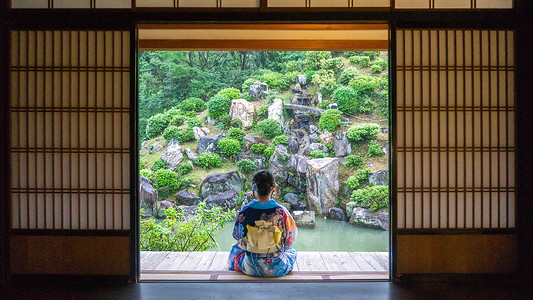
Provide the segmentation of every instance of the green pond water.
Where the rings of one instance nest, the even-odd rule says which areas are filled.
[[[299,227],[294,247],[298,251],[339,251],[362,252],[389,252],[389,232],[380,230],[371,229],[356,227],[344,222],[329,220],[321,218],[317,218],[315,228],[313,229]],[[232,236],[234,222],[229,222],[215,239],[219,245],[221,251],[229,251],[235,241]]]

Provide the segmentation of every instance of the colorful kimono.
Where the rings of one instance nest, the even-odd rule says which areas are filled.
[[[274,200],[265,203],[261,203],[254,200],[243,208],[236,219],[233,236],[237,241],[231,249],[228,261],[228,268],[231,270],[240,271],[248,275],[259,277],[276,277],[283,276],[292,270],[297,256],[296,250],[292,246],[297,233],[297,228],[294,220],[286,208],[282,207]]]

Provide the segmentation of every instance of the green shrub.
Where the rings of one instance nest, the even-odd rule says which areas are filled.
[[[332,102],[330,100],[324,99],[322,101],[317,107],[324,110],[327,110],[330,104],[332,104]]]
[[[178,106],[181,110],[186,111],[191,111],[200,112],[206,109],[207,109],[206,103],[201,99],[200,98],[196,98],[192,97],[194,98],[189,98],[181,102]]]
[[[312,76],[312,78],[311,82],[316,85],[321,89],[321,93],[326,94],[321,88],[332,89],[335,87],[336,83],[334,73],[332,70],[329,70],[323,69],[318,71]]]
[[[154,174],[151,170],[147,169],[141,169],[139,172],[139,176],[143,176],[147,178],[151,182],[152,182]]]
[[[322,61],[322,67],[329,70],[334,70],[332,71],[336,72],[343,67],[344,63],[344,60],[341,58],[340,57],[336,58],[326,59]]]
[[[155,187],[158,192],[158,196],[161,198],[166,198],[174,193],[179,187],[179,181],[178,174],[170,170],[164,169],[159,169],[155,174]]]
[[[237,162],[237,169],[241,172],[247,174],[251,173],[257,170],[257,167],[252,160],[248,159],[242,159]]]
[[[215,153],[209,152],[204,152],[199,155],[197,160],[197,164],[202,167],[206,169],[209,169],[221,166],[222,163],[219,155]]]
[[[280,125],[280,123],[276,120],[270,119],[266,119],[261,121],[257,124],[257,125],[263,136],[269,139],[271,139],[281,134]]]
[[[234,128],[230,128],[227,133],[227,137],[231,138],[240,142],[242,141],[242,139],[246,134],[242,129]]]
[[[195,140],[194,130],[189,126],[184,126],[179,130],[177,138],[180,143]]]
[[[233,157],[234,156],[239,152],[241,145],[240,141],[238,141],[234,139],[229,137],[225,137],[220,140],[217,147],[220,151],[223,154],[229,157]]]
[[[268,112],[269,106],[267,105],[262,105],[257,113],[257,115],[258,119],[263,120],[268,118]]]
[[[326,60],[331,58],[331,53],[328,51],[308,51],[307,53],[306,51],[305,64],[305,69],[308,70],[320,70],[322,67],[322,62]]]
[[[199,119],[195,117],[191,117],[186,120],[187,124],[190,128],[196,127],[200,127],[202,124],[202,123]]]
[[[352,67],[344,69],[339,78],[337,82],[340,84],[344,85],[348,85],[351,80],[355,77],[359,75],[359,72],[357,68]]]
[[[272,140],[272,144],[275,146],[280,144],[284,145],[288,145],[288,143],[287,138],[283,135],[279,135]]]
[[[273,154],[275,149],[274,147],[266,147],[264,150],[263,155],[265,156],[267,164],[269,162],[270,158]]]
[[[312,152],[311,150],[310,157],[314,159],[325,158],[326,156],[326,154],[321,150],[313,150]]]
[[[271,70],[265,69],[261,69],[256,72],[255,77],[260,81],[266,83],[270,89],[274,90],[279,91],[287,90],[293,82],[295,78],[288,78],[284,76],[285,75]]]
[[[153,218],[140,221],[140,233],[139,242],[141,251],[205,251],[218,245],[215,239],[222,229],[235,215],[235,210],[230,210],[226,212],[220,207],[206,208],[205,202],[202,202],[197,205],[198,210],[195,217],[186,216],[184,212],[181,208],[170,207],[164,211],[166,217],[161,221],[157,221]],[[141,209],[141,218],[144,212]]]
[[[252,95],[250,93],[246,92],[242,92],[239,97],[240,99],[244,99],[248,101],[252,101],[254,100]]]
[[[354,190],[360,187],[369,183],[369,177],[372,173],[371,169],[365,168],[358,171],[353,175],[348,178],[345,183],[348,188]]]
[[[363,68],[369,67],[370,65],[370,57],[366,56],[353,56],[349,58],[350,63],[357,65],[358,65]]]
[[[230,122],[230,127],[237,129],[242,129],[243,125],[242,121],[239,119],[232,119]]]
[[[161,159],[159,159],[155,161],[152,166],[152,170],[155,172],[162,169],[166,169],[167,167],[166,162],[165,162]]]
[[[209,112],[209,116],[213,118],[218,118],[224,115],[228,115],[229,114],[229,110],[231,106],[231,99],[228,97],[224,95],[219,95],[217,94],[208,101],[207,105]]]
[[[382,67],[381,67],[378,65],[372,65],[371,68],[371,73],[374,74],[378,74],[382,72],[383,71]]]
[[[218,126],[222,128],[220,129],[229,129],[230,127],[232,118],[231,115],[227,114],[223,115],[219,118],[220,124]]]
[[[383,156],[384,154],[384,153],[381,146],[377,143],[378,142],[374,140],[370,142],[368,151],[367,155],[370,157],[376,157]]]
[[[339,110],[346,113],[350,114],[354,114],[358,113],[357,100],[357,92],[353,88],[344,86],[339,86],[334,92],[333,97],[333,101],[335,101],[338,105]]]
[[[176,115],[174,116],[173,116],[169,124],[175,126],[179,127],[179,126],[183,125],[186,120],[189,118],[183,115]]]
[[[296,189],[295,188],[291,186],[288,186],[286,187],[281,190],[282,195],[281,198],[282,200],[286,194],[291,193],[296,193]]]
[[[363,166],[364,162],[363,158],[360,156],[355,154],[351,154],[347,156],[346,157],[346,161],[345,166],[352,167],[359,167]]]
[[[355,78],[350,82],[349,86],[353,88],[356,91],[362,96],[371,96],[375,94],[377,90],[381,88],[380,83],[380,79],[376,77],[366,75],[362,75]]]
[[[171,125],[166,128],[163,133],[163,137],[168,141],[172,140],[173,139],[178,139],[179,134],[179,130],[177,126],[175,126]]]
[[[242,90],[245,94],[249,89],[249,87],[257,81],[257,80],[253,78],[248,78],[250,79],[246,79],[243,83],[242,86]]]
[[[370,123],[366,123],[368,124],[353,125],[348,129],[347,133],[347,137],[351,142],[358,143],[364,142],[372,139],[382,130],[378,124]]]
[[[147,123],[147,119],[145,118],[140,118],[139,121],[139,138],[140,144],[144,141],[148,139],[148,137],[146,131]]]
[[[239,99],[240,95],[241,94],[239,90],[235,88],[227,88],[219,91],[216,95],[217,96],[224,96],[228,98],[229,98],[231,104],[231,100],[238,99]]]
[[[376,59],[372,64],[372,65],[376,65],[381,67],[382,71],[383,70],[388,68],[388,62],[380,58],[376,58]]]
[[[252,152],[258,154],[263,154],[266,147],[264,144],[259,144],[253,144],[250,149],[251,151]]]
[[[389,191],[388,186],[370,186],[372,187],[367,187],[353,191],[350,198],[353,201],[360,204],[364,207],[374,211],[384,208],[388,208],[389,204]]]
[[[189,173],[193,168],[192,164],[188,163],[183,163],[178,166],[178,173],[181,175],[185,175]]]
[[[328,109],[321,115],[319,120],[318,129],[321,131],[325,129],[326,129],[331,132],[334,132],[341,124],[341,118],[342,114],[341,111],[334,109]]]
[[[169,123],[165,115],[160,113],[155,115],[151,117],[147,120],[146,130],[146,134],[148,138],[153,138],[161,134],[168,125]]]

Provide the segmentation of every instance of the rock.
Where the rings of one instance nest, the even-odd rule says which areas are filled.
[[[174,203],[167,201],[161,201],[159,204],[159,208],[163,210],[165,210],[171,207],[176,207],[178,206]]]
[[[141,149],[144,150],[149,150],[148,146],[147,141],[143,141],[141,144]]]
[[[329,153],[329,148],[327,148],[324,144],[318,143],[311,143],[308,149],[309,154],[310,153],[316,150],[320,150],[327,154]]]
[[[196,162],[198,158],[198,155],[191,150],[190,148],[186,148],[185,151],[186,156],[191,160],[191,161]]]
[[[291,205],[290,203],[283,202],[278,204],[286,208],[287,210],[291,211],[292,206]]]
[[[351,225],[376,229],[389,230],[389,214],[388,209],[382,209],[374,212],[368,209],[363,208],[359,207],[355,207],[353,212],[350,218],[349,222]]]
[[[309,134],[317,133],[318,131],[318,130],[317,126],[314,125],[310,125],[309,128]]]
[[[238,198],[238,194],[231,190],[227,190],[227,191],[219,193],[214,193],[209,195],[205,198],[206,204],[206,208],[210,209],[214,207],[220,207],[226,210],[228,209],[232,209],[236,207]]]
[[[313,133],[309,135],[309,139],[311,143],[315,143],[320,141],[319,137],[317,133]]]
[[[323,102],[323,96],[320,92],[316,92],[314,97],[313,100],[313,104],[316,106]]]
[[[307,183],[307,177],[306,173],[307,167],[307,158],[302,156],[295,155],[291,155],[287,164],[287,171],[289,175],[288,178],[288,184],[296,188],[297,192],[305,192]]]
[[[369,168],[372,168],[374,166],[372,162],[369,162],[367,163]]]
[[[300,88],[293,88],[292,91],[294,94],[301,94],[302,92]]]
[[[232,100],[229,114],[233,119],[237,119],[243,122],[242,123],[244,128],[249,128],[252,126],[255,109],[253,104],[244,99],[235,99],[237,100]]]
[[[225,138],[225,134],[221,135],[213,136],[204,136],[200,137],[196,151],[199,154],[206,152],[220,153],[219,152],[218,148],[217,150],[218,143],[224,136]]]
[[[252,161],[257,168],[257,170],[264,169],[266,165],[266,159],[263,155],[253,154],[239,154],[235,156],[236,163],[237,162],[243,159],[248,159]]]
[[[182,162],[183,158],[183,154],[181,150],[181,147],[178,140],[171,140],[162,154],[161,159],[165,162],[166,162],[168,169],[175,171],[180,163]]]
[[[251,202],[254,198],[253,192],[251,191],[244,193],[243,199],[241,199],[242,204],[245,205]]]
[[[292,137],[288,137],[290,138],[287,138],[288,144],[288,150],[293,154],[297,154],[300,146],[296,139],[297,138]]]
[[[229,190],[233,191],[238,195],[243,188],[244,182],[238,171],[232,171],[227,173],[216,173],[208,175],[203,181],[200,187],[200,197],[205,200],[209,195],[219,193],[225,192]]]
[[[338,109],[338,105],[337,103],[333,103],[328,105],[328,109]]]
[[[351,217],[355,208],[359,207],[359,205],[355,202],[351,201],[346,204],[346,213],[348,220]]]
[[[283,103],[281,99],[277,98],[275,99],[274,99],[272,104],[269,106],[268,111],[268,118],[271,119],[275,120],[282,124],[284,123],[283,110]]]
[[[292,209],[294,210],[298,210],[303,211],[307,210],[308,207],[306,203],[302,200],[298,201],[296,205],[292,205]]]
[[[163,148],[163,146],[159,144],[157,144],[153,146],[152,151],[151,149],[149,153],[152,154],[156,153],[162,150]]]
[[[266,145],[267,144],[267,140],[263,138],[259,137],[248,136],[244,136],[243,139],[245,143],[245,148],[246,150],[250,150],[251,146],[254,144],[262,144]]]
[[[268,169],[274,176],[277,186],[286,186],[288,178],[287,163],[289,159],[289,155],[286,147],[280,144],[281,145],[277,145],[270,159]]]
[[[321,217],[325,216],[331,207],[335,207],[338,195],[339,187],[338,174],[339,164],[337,158],[323,158],[321,159],[317,159],[307,160],[307,199],[309,208],[317,213]]]
[[[293,193],[286,193],[284,197],[285,202],[290,203],[292,205],[297,205],[297,204],[300,199],[301,198],[297,195]]]
[[[307,85],[307,75],[303,74],[298,74],[300,75],[296,75],[295,82],[297,84],[298,84],[303,87]]]
[[[335,156],[338,157],[343,157],[353,152],[352,151],[351,145],[347,137],[347,133],[343,131],[338,131],[336,135],[335,134],[334,147]]]
[[[387,186],[389,183],[389,173],[388,169],[382,169],[384,170],[380,170],[373,173],[369,176],[369,182],[371,185],[378,186]]]
[[[151,185],[148,178],[141,175],[140,180],[139,200],[141,206],[144,210],[145,215],[149,217],[153,215],[154,208],[154,204],[157,203],[158,197],[158,193],[156,189]]]
[[[190,216],[193,216],[197,214],[197,211],[198,209],[196,205],[189,206],[183,205],[177,206],[180,208],[184,211],[184,214],[186,218]]]
[[[213,118],[209,116],[208,116],[206,120],[206,124],[209,125],[215,125],[220,121],[217,119]]]
[[[383,148],[382,146],[382,150],[384,154],[384,155],[388,155],[388,146],[384,146]]]
[[[249,92],[252,96],[252,98],[256,101],[265,99],[268,94],[268,85],[257,80],[254,84],[250,85],[248,93]]]
[[[320,135],[320,139],[323,144],[332,144],[334,143],[334,139],[333,134],[326,129],[324,129]]]
[[[381,132],[386,134],[389,133],[389,128],[387,127],[382,127],[381,130]]]
[[[183,190],[177,194],[176,198],[178,205],[192,206],[197,204],[202,201],[201,197],[187,190]]]
[[[210,134],[210,130],[208,128],[204,127],[193,127],[194,135],[196,140],[198,140],[203,136],[208,136]]]
[[[344,221],[346,220],[346,217],[342,209],[335,207],[333,207],[328,210],[328,211],[326,218],[331,220]]]
[[[293,217],[297,226],[300,227],[314,228],[315,226],[315,212],[313,211],[293,211]]]

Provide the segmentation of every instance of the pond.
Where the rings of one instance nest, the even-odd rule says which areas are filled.
[[[294,248],[299,251],[339,251],[362,252],[389,252],[389,232],[381,230],[371,229],[356,227],[344,222],[329,220],[321,218],[317,218],[315,228],[313,229],[299,227]],[[221,251],[229,251],[235,241],[232,236],[234,222],[229,222],[215,239],[219,245]]]

